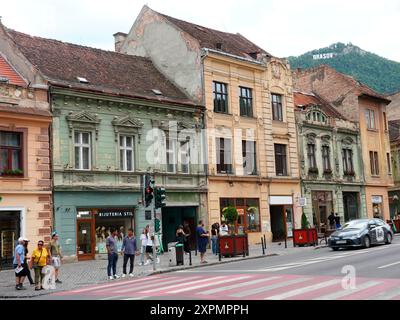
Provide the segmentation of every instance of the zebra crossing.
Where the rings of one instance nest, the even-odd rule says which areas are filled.
[[[87,299],[112,300],[176,299],[235,300],[300,300],[304,299],[311,300],[363,300],[400,300],[400,279],[379,279],[357,278],[355,286],[348,288],[343,286],[343,281],[342,277],[277,274],[249,274],[237,273],[239,274],[220,275],[198,274],[194,275],[188,274],[174,274],[156,275],[148,277],[130,280],[126,280],[56,293],[51,296],[52,299],[72,297],[81,297]]]

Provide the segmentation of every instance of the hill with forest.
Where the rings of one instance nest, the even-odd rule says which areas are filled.
[[[376,54],[365,51],[358,47],[352,44],[337,43],[328,47],[320,49],[313,50],[297,57],[293,56],[287,58],[291,66],[292,70],[299,68],[304,69],[325,64],[334,68],[338,71],[351,76],[370,87],[381,94],[391,94],[400,91],[400,63],[381,57]]]

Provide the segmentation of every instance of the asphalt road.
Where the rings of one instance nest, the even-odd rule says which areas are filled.
[[[274,300],[293,299],[342,300],[365,299],[369,300],[380,299],[386,300],[391,299],[400,300],[400,236],[395,236],[392,244],[373,247],[366,249],[356,249],[333,251],[329,247],[316,250],[304,250],[286,255],[269,257],[162,274],[123,282],[113,281],[109,283],[46,296],[40,299],[90,299],[113,300],[184,300],[188,299],[225,300],[257,300],[270,299]]]

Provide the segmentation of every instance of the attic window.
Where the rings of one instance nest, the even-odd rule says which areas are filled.
[[[160,90],[156,89],[152,89],[152,92],[157,95],[162,95],[162,92]]]
[[[0,76],[0,83],[8,83],[9,81],[10,80],[6,77],[4,77]]]
[[[89,83],[89,82],[86,78],[82,77],[77,77],[77,80],[81,83]]]
[[[218,42],[217,44],[216,42],[216,47],[218,50],[222,50],[222,43]]]

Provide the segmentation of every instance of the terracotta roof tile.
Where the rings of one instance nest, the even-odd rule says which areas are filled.
[[[331,105],[320,97],[312,93],[306,93],[295,91],[294,94],[294,102],[295,106],[299,108],[302,107],[306,107],[317,106],[321,108],[321,110],[325,112],[327,116],[328,116],[345,120],[347,120],[344,116]]]
[[[161,101],[194,105],[183,92],[176,87],[157,70],[150,59],[108,51],[32,36],[12,30],[7,29],[8,33],[28,60],[46,77],[51,84],[69,87],[80,90],[88,90],[111,94]],[[78,81],[77,76],[88,80],[87,85]],[[154,94],[153,89],[161,91],[162,95]]]
[[[24,80],[11,66],[4,58],[4,57],[0,55],[0,77],[2,78],[6,78],[8,79],[8,83],[19,86],[25,87],[28,85],[27,84]]]
[[[270,54],[250,41],[246,38],[238,33],[236,34],[219,31],[181,20],[159,13],[158,13],[170,22],[174,24],[182,30],[198,40],[202,48],[218,50],[241,57],[257,60],[249,54],[256,53],[262,53],[271,56]],[[223,44],[221,49],[217,47],[217,43]]]

